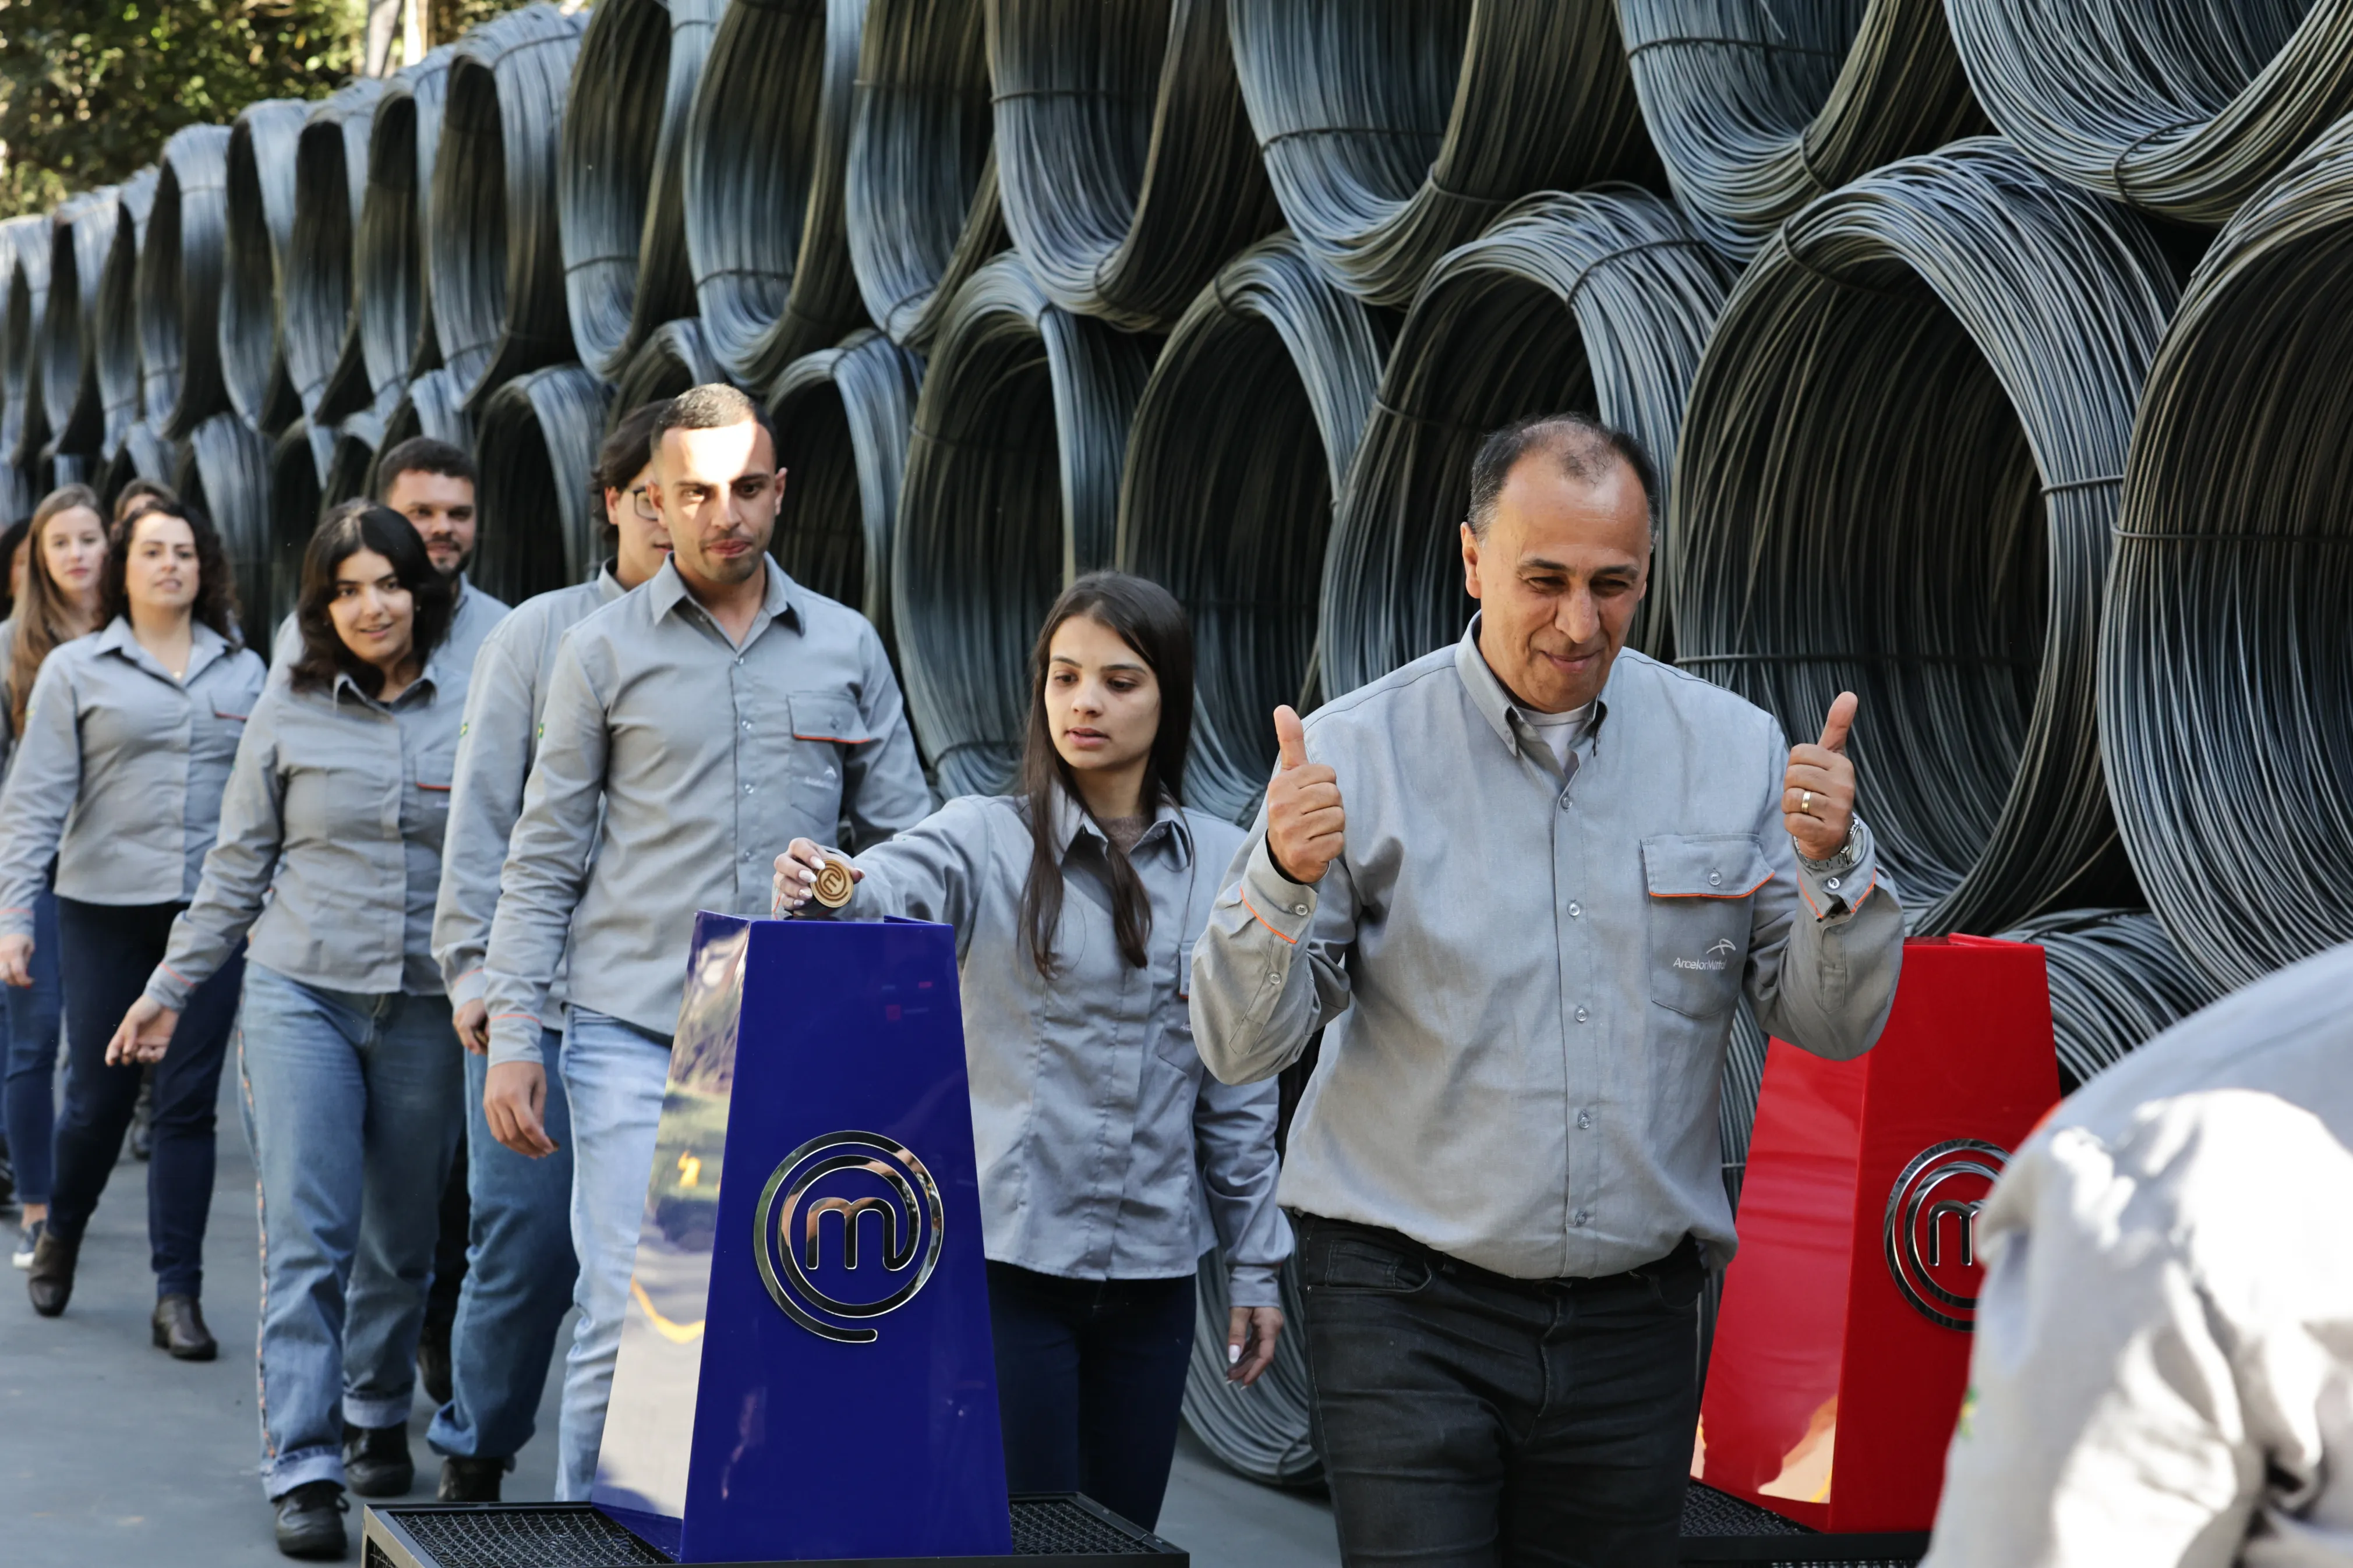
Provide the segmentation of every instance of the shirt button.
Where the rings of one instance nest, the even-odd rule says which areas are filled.
[[[743,793],[748,795],[754,793],[754,787],[752,784],[748,783],[743,785]]]
[[[1582,1227],[1587,1224],[1589,1218],[1589,1211],[1580,1207],[1571,1216],[1571,1222],[1574,1226]]]
[[[1565,811],[1570,808],[1570,799],[1565,792],[1558,799],[1558,807]]]
[[[1841,886],[1841,879],[1835,876],[1828,879],[1827,885],[1828,889],[1834,891],[1839,889]]]
[[[1294,906],[1293,912],[1298,915],[1304,916],[1309,913],[1309,908],[1304,903]]]
[[[1577,901],[1571,901],[1567,908],[1567,911],[1573,919],[1581,916],[1581,907]]]
[[[1722,879],[1719,872],[1710,871],[1707,879],[1710,886],[1720,886]]]
[[[1268,971],[1265,976],[1265,983],[1271,986],[1279,983],[1279,976],[1274,971]]]
[[[1579,1006],[1575,1011],[1574,1016],[1577,1022],[1580,1024],[1586,1023],[1588,1018],[1588,1012],[1585,1007]]]
[[[734,665],[739,668],[744,664],[744,660],[740,655],[733,659]]]
[[[1591,1116],[1589,1111],[1580,1110],[1577,1117],[1577,1125],[1580,1130],[1589,1130],[1592,1123]]]
[[[741,728],[748,732],[753,727],[749,720],[742,721]]]

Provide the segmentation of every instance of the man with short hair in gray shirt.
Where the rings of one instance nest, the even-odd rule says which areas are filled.
[[[1696,1413],[1697,1296],[1736,1244],[1716,1134],[1719,1083],[1735,1007],[1744,993],[1772,1034],[1832,1059],[1859,1056],[1876,1040],[1894,998],[1905,928],[1894,893],[1853,810],[1854,770],[1842,752],[1856,700],[1838,698],[1819,743],[1789,749],[1775,720],[1729,692],[1622,647],[1652,559],[1654,476],[1638,443],[1584,416],[1557,415],[1497,431],[1479,449],[1461,542],[1467,590],[1482,605],[1461,641],[1331,701],[1307,721],[1277,710],[1281,766],[1195,952],[1191,1006],[1204,1060],[1226,1082],[1259,1080],[1296,1061],[1318,1027],[1324,1040],[1290,1138],[1279,1197],[1296,1215],[1314,1395],[1341,1545],[1348,1563],[1672,1564]]]
[[[573,1122],[573,1223],[581,1313],[566,1367],[560,1427],[559,1497],[585,1500],[594,1478],[696,910],[766,917],[775,850],[798,836],[831,840],[846,818],[856,839],[871,843],[921,820],[931,803],[881,637],[860,614],[794,583],[765,556],[784,482],[764,415],[737,389],[706,384],[677,397],[657,423],[650,493],[671,538],[672,558],[649,583],[580,621],[557,648],[538,752],[507,857],[485,964],[491,1066],[540,1059],[549,984],[567,954],[569,1019],[561,1062]]]

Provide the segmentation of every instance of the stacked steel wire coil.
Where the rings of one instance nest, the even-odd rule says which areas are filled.
[[[396,72],[176,132],[152,170],[0,228],[0,522],[65,479],[172,478],[221,522],[250,618],[290,597],[290,565],[321,508],[374,487],[380,454],[418,434],[466,447],[483,472],[480,583],[509,600],[584,577],[603,544],[590,462],[620,413],[704,381],[732,380],[769,408],[787,479],[773,550],[798,581],[865,611],[892,650],[924,759],[944,795],[1004,787],[1022,744],[1036,618],[1073,574],[1113,562],[1167,584],[1190,609],[1198,649],[1192,803],[1239,819],[1255,811],[1273,754],[1269,709],[1317,703],[1460,637],[1468,616],[1460,537],[1471,453],[1501,423],[1574,407],[1630,431],[1659,461],[1658,542],[1632,645],[1745,694],[1807,740],[1839,689],[1858,691],[1861,801],[1917,932],[2003,930],[2046,949],[2063,1076],[2072,1086],[2213,994],[2353,933],[2353,663],[2340,631],[2353,538],[2331,507],[2353,423],[2333,397],[2353,255],[2353,0],[1829,0],[1796,6],[1659,0],[607,0],[515,9]],[[1229,1464],[1279,1482],[1312,1477],[1302,1368],[1289,1352],[1249,1402],[1223,1390],[1223,1302],[1208,1268],[1190,1420]],[[1720,1136],[1736,1202],[1766,1049],[1744,1012],[1725,1066]]]

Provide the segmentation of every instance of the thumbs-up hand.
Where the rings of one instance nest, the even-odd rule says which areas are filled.
[[[1860,702],[1852,692],[1841,692],[1831,704],[1819,742],[1792,747],[1786,773],[1782,805],[1786,826],[1800,855],[1816,860],[1828,859],[1838,854],[1846,842],[1853,818],[1855,772],[1844,750]]]
[[[1268,847],[1278,868],[1295,881],[1311,884],[1321,879],[1330,863],[1341,854],[1345,841],[1345,816],[1336,773],[1330,766],[1308,762],[1303,722],[1293,709],[1286,705],[1276,708],[1273,716],[1280,753],[1278,770],[1268,788]]]

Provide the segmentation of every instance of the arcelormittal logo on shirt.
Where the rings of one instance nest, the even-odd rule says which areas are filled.
[[[761,1277],[775,1303],[803,1329],[840,1344],[871,1344],[879,1339],[879,1330],[863,1325],[913,1300],[934,1273],[944,1242],[944,1210],[940,1191],[924,1164],[907,1147],[881,1134],[842,1131],[804,1142],[775,1168],[764,1185],[755,1213],[754,1255]]]
[[[1707,949],[1703,956],[1694,958],[1677,957],[1672,960],[1672,967],[1682,970],[1721,971],[1726,968],[1728,963],[1740,952],[1738,946],[1728,939],[1720,939]]]

